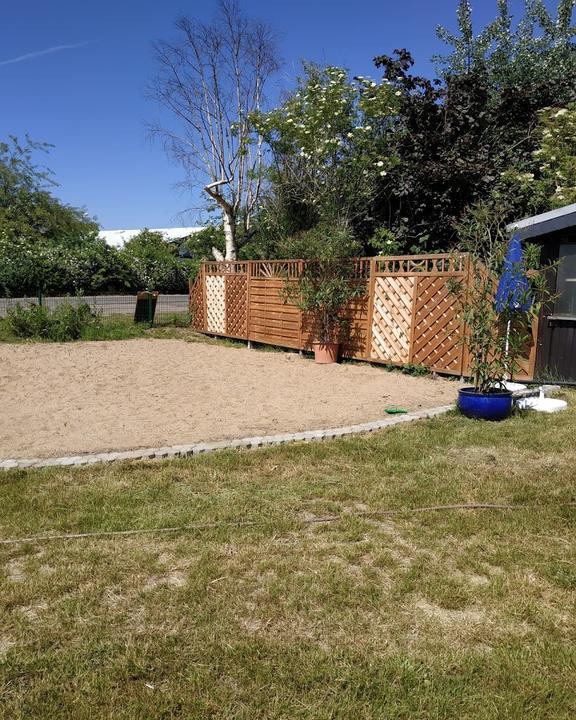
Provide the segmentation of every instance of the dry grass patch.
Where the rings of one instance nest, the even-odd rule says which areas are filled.
[[[49,532],[89,532],[210,523],[217,527],[177,533],[0,546],[0,717],[13,718],[446,718],[572,718],[576,712],[575,514],[576,474],[569,449],[576,426],[575,410],[554,417],[517,416],[499,425],[471,423],[453,415],[367,437],[158,463],[129,464],[77,470],[13,471],[0,477],[1,533],[2,538]],[[389,507],[396,509],[463,502],[490,502],[535,505],[539,508],[513,511],[456,511],[382,516],[365,514]],[[309,520],[334,513],[343,515],[340,522],[313,523]]]

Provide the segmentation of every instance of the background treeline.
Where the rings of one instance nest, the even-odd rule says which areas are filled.
[[[193,262],[179,257],[179,248],[164,241],[160,234],[143,231],[120,250],[109,246],[98,237],[99,225],[82,210],[61,203],[51,192],[55,183],[50,171],[36,164],[33,159],[39,152],[49,150],[48,146],[28,140],[22,144],[15,138],[10,138],[8,143],[0,143],[0,296],[29,296],[41,292],[48,295],[65,294],[92,294],[114,292],[131,292],[146,288],[154,288],[166,293],[186,292]]]
[[[522,18],[512,18],[507,0],[498,0],[496,17],[485,29],[474,29],[469,2],[461,0],[458,6],[458,30],[453,34],[440,27],[437,32],[449,48],[446,55],[436,58],[437,77],[427,78],[413,72],[413,56],[407,48],[374,57],[375,78],[352,76],[346,69],[305,64],[291,91],[276,108],[250,117],[254,140],[263,138],[267,161],[263,179],[265,189],[248,233],[238,227],[239,257],[248,259],[312,254],[329,238],[347,239],[357,254],[449,251],[458,240],[458,228],[476,215],[479,205],[509,221],[576,201],[576,50],[572,17],[575,0],[559,0],[552,14],[541,0],[527,0]],[[12,139],[0,144],[0,291],[1,295],[116,292],[152,288],[165,292],[184,292],[201,259],[212,257],[225,249],[222,228],[210,227],[179,247],[146,230],[118,251],[97,238],[98,226],[84,211],[61,204],[52,194],[54,183],[51,173],[33,162],[46,145]]]

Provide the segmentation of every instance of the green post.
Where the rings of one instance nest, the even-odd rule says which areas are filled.
[[[38,301],[38,305],[41,307],[43,304],[43,298],[42,291],[40,290],[38,290],[37,297]]]
[[[149,291],[147,300],[148,318],[148,322],[150,326],[151,328],[153,324],[153,314],[152,293],[150,292]]]

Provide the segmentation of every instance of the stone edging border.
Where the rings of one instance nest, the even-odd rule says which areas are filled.
[[[41,468],[63,466],[84,466],[119,461],[161,459],[176,457],[186,457],[220,450],[244,448],[248,449],[297,442],[318,441],[373,431],[408,422],[435,417],[446,413],[456,407],[453,405],[448,405],[389,417],[384,419],[366,423],[342,427],[283,434],[251,437],[214,442],[198,443],[155,448],[145,448],[131,451],[98,453],[40,459],[10,459],[0,460],[0,470],[6,470],[22,468]]]

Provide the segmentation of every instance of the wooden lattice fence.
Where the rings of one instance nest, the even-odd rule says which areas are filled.
[[[350,280],[360,288],[360,295],[354,298],[345,309],[348,333],[342,344],[341,353],[344,357],[396,365],[421,365],[442,373],[467,376],[469,369],[467,356],[462,342],[463,326],[458,317],[456,299],[449,289],[449,280],[455,278],[467,283],[469,269],[467,256],[437,255],[364,258],[353,260]],[[202,332],[298,349],[310,350],[314,335],[314,319],[286,301],[283,292],[287,281],[298,278],[304,265],[303,260],[276,260],[272,261],[204,262],[200,272],[190,289],[190,310],[193,328]],[[521,364],[523,377],[533,377],[535,350],[534,343]],[[537,337],[537,327],[533,327],[533,336]]]

